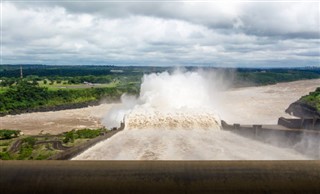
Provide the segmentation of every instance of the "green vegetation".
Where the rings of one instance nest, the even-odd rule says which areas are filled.
[[[27,137],[23,139],[22,140],[22,144],[19,152],[19,156],[17,158],[18,160],[29,159],[33,159],[32,155],[31,157],[35,144],[36,140],[34,137]]]
[[[288,70],[276,69],[274,70],[265,70],[245,71],[241,70],[237,73],[237,77],[235,81],[235,85],[243,86],[250,85],[255,85],[257,86],[262,85],[275,84],[281,82],[286,82],[299,80],[306,79],[313,79],[320,78],[320,72],[316,71],[312,71],[292,70]]]
[[[8,151],[9,146],[13,143],[14,140],[12,139],[1,139],[0,142],[0,159],[6,160],[11,159],[10,155]]]
[[[310,92],[309,95],[303,96],[301,99],[301,101],[311,106],[316,108],[319,113],[320,111],[320,87],[318,87],[314,92]]]
[[[35,138],[31,137],[27,137],[23,138],[17,138],[9,140],[0,140],[0,159],[3,160],[7,160],[16,159],[20,160],[25,159],[30,159],[31,156],[33,151],[36,140]],[[20,149],[16,152],[18,153],[10,153],[9,150],[10,146],[14,146],[13,143],[17,141],[21,141]],[[15,130],[0,130],[1,132],[4,131],[10,131],[14,134]]]
[[[112,99],[119,99],[122,93],[126,91],[133,92],[137,92],[137,89],[125,88],[106,87],[102,88],[97,88],[62,90],[63,89],[53,90],[48,90],[48,88],[40,87],[37,82],[19,81],[15,85],[11,86],[4,92],[0,94],[0,114],[5,114],[22,111],[23,110],[32,110],[38,108],[49,107],[53,107],[61,105],[67,105],[80,103],[93,101],[97,101],[103,98]]]
[[[19,137],[10,135],[11,139],[0,139],[0,160],[42,160],[47,159],[51,156],[64,151],[54,146],[53,142],[60,142],[64,149],[68,149],[69,147],[76,146],[100,135],[109,131],[103,127],[99,129],[84,129],[74,130],[58,135],[53,135],[29,136],[23,136]],[[9,133],[14,134],[20,131],[16,130],[0,130],[0,133]]]
[[[24,78],[20,79],[20,65],[0,65],[0,115],[43,110],[51,110],[57,107],[61,107],[58,109],[71,108],[77,106],[85,106],[91,103],[97,102],[102,99],[113,100],[118,100],[123,93],[138,95],[143,74],[156,73],[166,71],[171,72],[176,69],[173,67],[133,67],[97,66],[57,66],[35,65],[23,65],[23,72]],[[229,78],[233,78],[233,86],[236,87],[264,85],[297,80],[320,78],[320,69],[240,69],[218,69]],[[185,67],[186,70],[191,71],[197,70],[197,67]],[[206,71],[214,70],[216,68],[206,67],[201,67]]]
[[[10,111],[18,109],[18,110],[44,105],[48,99],[48,92],[46,88],[38,87],[36,83],[31,83],[24,81],[19,81],[15,86],[11,86],[8,90],[1,94],[0,95],[0,113],[9,113]]]
[[[4,130],[0,130],[0,139],[9,139],[18,137],[20,133],[20,130],[10,130],[2,129]]]
[[[69,142],[73,143],[76,139],[90,139],[94,138],[98,136],[102,133],[108,132],[107,131],[107,130],[102,128],[100,129],[93,130],[91,129],[85,129],[73,130],[68,132],[64,134],[64,137],[63,142],[65,143],[69,143]]]
[[[11,160],[12,158],[8,152],[0,152],[0,160]]]

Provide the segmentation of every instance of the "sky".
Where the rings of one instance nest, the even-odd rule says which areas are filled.
[[[192,66],[241,67],[283,67],[320,66],[320,1],[284,1],[280,2],[270,1],[183,1],[112,1],[18,1],[1,1],[1,64],[37,64],[60,65],[132,65],[155,66]]]

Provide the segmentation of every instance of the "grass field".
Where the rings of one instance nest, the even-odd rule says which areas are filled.
[[[0,87],[0,94],[5,92],[7,89],[7,87]]]

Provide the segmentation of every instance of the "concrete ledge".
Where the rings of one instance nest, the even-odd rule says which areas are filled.
[[[0,161],[1,169],[0,186],[2,194],[9,193],[231,193],[301,193],[320,193],[320,161]]]
[[[316,117],[310,118],[306,118],[294,119],[290,119],[282,117],[281,116],[278,120],[278,125],[281,125],[288,128],[296,129],[300,129],[302,128],[307,129],[316,130],[320,131],[320,118],[315,116]]]
[[[230,125],[222,120],[221,123],[222,129],[225,130],[230,131],[239,135],[257,140],[274,145],[281,147],[293,148],[297,151],[313,159],[320,159],[320,130],[302,129],[297,129],[287,128],[283,126],[279,125],[242,125],[238,124]]]

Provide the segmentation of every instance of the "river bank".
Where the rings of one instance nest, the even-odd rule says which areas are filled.
[[[320,79],[315,79],[313,80],[306,80],[291,82],[281,83],[273,85],[255,87],[239,88],[234,89],[221,93],[221,99],[217,105],[217,112],[221,118],[229,123],[254,124],[273,124],[277,123],[277,119],[282,116],[288,117],[291,116],[285,113],[286,108],[301,97],[316,89],[320,84]],[[36,135],[40,133],[45,133],[56,134],[78,128],[98,128],[103,126],[101,121],[105,114],[112,108],[121,104],[119,103],[104,103],[99,105],[80,108],[43,112],[37,112],[12,115],[8,115],[0,118],[0,129],[16,129],[20,130],[25,134],[32,135]]]
[[[17,115],[8,115],[0,118],[0,128],[5,129],[16,129],[21,130],[24,134],[29,135],[37,135],[40,133],[46,134],[47,133],[53,134],[57,134],[75,129],[84,128],[98,128],[103,127],[101,120],[106,112],[113,107],[117,105],[117,103],[106,103],[95,106],[91,106],[83,108],[72,109],[55,111],[41,112],[26,113]]]

